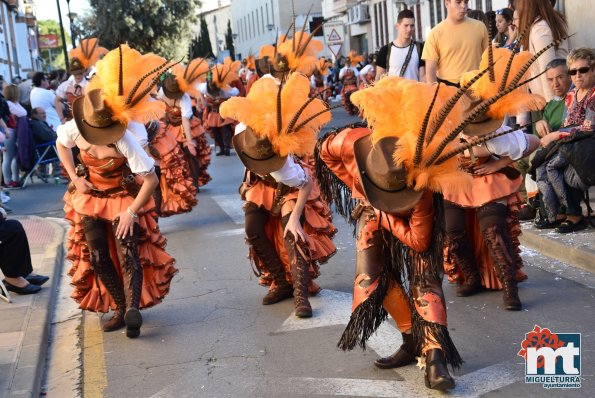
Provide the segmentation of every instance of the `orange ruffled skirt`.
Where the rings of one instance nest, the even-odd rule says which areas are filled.
[[[123,194],[105,198],[99,198],[76,192],[67,192],[64,197],[65,203],[65,217],[71,224],[67,239],[68,252],[66,257],[73,262],[68,272],[74,289],[71,296],[79,305],[81,309],[97,312],[108,312],[110,308],[115,310],[116,304],[101,281],[96,275],[90,262],[89,252],[81,222],[84,216],[105,220],[110,250],[110,256],[121,277],[121,268],[118,258],[111,224],[115,215],[127,209],[133,201],[133,197]],[[139,214],[140,235],[138,245],[139,255],[143,269],[143,286],[141,295],[140,308],[146,308],[158,304],[168,294],[172,278],[178,271],[174,265],[176,261],[164,249],[167,241],[161,234],[150,209],[155,208],[152,198]]]
[[[213,179],[208,173],[207,169],[211,161],[211,147],[206,138],[206,132],[202,125],[201,121],[197,117],[193,117],[190,121],[191,128],[191,132],[196,144],[197,157],[199,166],[198,186],[200,187],[205,185]]]
[[[153,142],[153,146],[159,153],[161,157],[160,162],[161,175],[160,180],[160,187],[162,191],[162,202],[160,212],[160,217],[167,217],[172,215],[190,212],[197,203],[196,195],[197,190],[193,183],[185,156],[177,140],[176,136],[181,128],[171,126],[165,127],[164,123],[160,122],[160,128]]]
[[[303,228],[308,237],[308,244],[311,256],[309,272],[310,276],[309,291],[314,294],[320,290],[320,286],[313,281],[320,275],[320,266],[336,253],[336,247],[332,240],[337,230],[332,223],[332,213],[329,207],[321,197],[317,181],[313,179],[313,186],[305,206],[303,214],[305,219]],[[288,282],[292,284],[289,258],[285,248],[283,234],[282,215],[269,217],[265,230],[267,236],[275,246],[280,258],[284,265]],[[251,202],[270,211],[272,207],[275,193],[275,189],[261,183],[257,183],[246,191],[246,201]],[[283,200],[282,213],[285,214],[295,206],[298,193],[294,192],[287,195]],[[261,285],[274,287],[272,277],[267,273],[263,273],[260,279]],[[265,269],[264,265],[260,263],[257,257],[250,253],[251,260],[257,265],[258,269]],[[305,170],[311,174],[310,166],[304,166]]]

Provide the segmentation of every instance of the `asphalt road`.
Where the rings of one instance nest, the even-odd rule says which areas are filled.
[[[241,203],[236,192],[244,171],[237,157],[214,157],[209,170],[214,179],[198,194],[199,204],[191,213],[160,220],[160,226],[168,241],[168,250],[176,259],[180,271],[173,281],[170,294],[162,304],[143,312],[144,322],[140,339],[130,340],[122,333],[100,334],[100,360],[83,363],[83,374],[103,378],[104,382],[83,387],[109,397],[294,397],[302,396],[415,397],[442,396],[424,387],[423,372],[413,365],[396,370],[377,370],[372,363],[378,356],[392,353],[400,344],[400,337],[392,322],[386,322],[370,343],[367,351],[341,352],[336,344],[350,314],[355,255],[354,241],[349,227],[337,216],[334,221],[340,230],[335,239],[339,251],[321,270],[322,274],[317,281],[323,288],[322,294],[312,299],[314,317],[307,320],[294,318],[291,299],[272,306],[261,306],[261,299],[266,292],[251,274],[243,232]],[[523,255],[529,280],[521,285],[520,293],[525,309],[519,313],[501,310],[501,292],[489,292],[466,298],[456,297],[454,287],[445,283],[450,333],[466,363],[455,374],[458,386],[450,395],[454,397],[590,397],[594,388],[595,348],[595,276],[544,257],[525,249]],[[541,385],[525,383],[525,361],[517,355],[524,336],[536,325],[561,333],[582,333],[581,352],[582,388],[574,390],[546,390]],[[61,209],[60,196],[65,186],[35,185],[13,194],[15,213],[23,213],[24,204],[30,213],[55,215]],[[340,125],[352,121],[339,110],[333,122]]]

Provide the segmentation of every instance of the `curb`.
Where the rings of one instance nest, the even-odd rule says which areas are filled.
[[[532,229],[523,229],[519,239],[522,245],[532,248],[547,256],[569,264],[587,271],[595,273],[595,250],[592,246],[587,244],[577,245],[571,245],[564,241],[549,238],[539,233]]]
[[[54,233],[52,241],[45,247],[43,259],[40,267],[35,270],[42,274],[50,276],[51,284],[48,289],[44,289],[35,296],[30,307],[24,323],[24,333],[14,370],[12,383],[9,392],[9,397],[34,397],[39,396],[46,358],[53,308],[55,304],[57,290],[64,257],[63,243],[65,232],[64,228],[54,221],[35,216],[28,216],[24,217],[15,217],[15,219],[42,219],[53,227]]]

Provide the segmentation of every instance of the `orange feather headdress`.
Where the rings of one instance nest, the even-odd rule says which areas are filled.
[[[351,50],[347,56],[349,59],[352,65],[355,65],[364,60],[364,56],[362,55],[358,55],[355,51]]]
[[[241,66],[241,61],[232,61],[230,57],[225,57],[223,64],[218,64],[211,69],[212,77],[212,83],[218,87],[219,89],[223,89],[227,86],[233,81],[239,79],[238,73]]]
[[[87,93],[97,89],[101,89],[103,99],[113,113],[112,119],[123,124],[133,121],[144,123],[161,118],[165,111],[165,104],[160,101],[151,100],[148,95],[153,90],[161,75],[167,71],[173,65],[163,58],[152,53],[144,55],[124,44],[118,48],[109,52],[96,64],[97,74],[89,83],[86,89]]]
[[[255,58],[253,54],[249,54],[245,59],[246,64],[246,68],[252,71],[254,71],[256,68],[256,62]]]
[[[327,61],[324,57],[320,57],[315,65],[316,66],[316,70],[320,75],[325,76],[329,73],[329,69],[328,71],[329,66]]]
[[[171,73],[174,75],[179,87],[182,92],[187,93],[195,98],[200,96],[199,92],[196,86],[196,82],[204,82],[206,79],[206,75],[209,71],[209,65],[206,59],[200,58],[196,58],[188,63],[185,68],[178,64],[172,68]]]
[[[409,186],[416,190],[428,189],[438,192],[455,188],[460,189],[471,182],[470,176],[458,169],[458,159],[452,158],[439,165],[426,163],[427,159],[447,135],[451,128],[462,120],[462,109],[457,103],[447,116],[444,123],[427,146],[423,146],[430,118],[436,116],[448,100],[455,95],[457,88],[440,85],[431,85],[393,76],[382,78],[372,86],[358,91],[351,96],[352,102],[360,108],[372,131],[371,138],[374,143],[385,137],[397,137],[398,142],[393,158],[395,165],[404,164],[408,172],[407,180]],[[447,149],[454,149],[455,144],[447,143]]]
[[[511,85],[516,84],[527,76],[528,69],[524,69],[524,65],[534,56],[526,50],[515,55],[513,51],[503,48],[492,49],[495,62],[489,74],[485,74],[472,85],[471,89],[474,95],[484,100],[495,96]],[[504,97],[489,107],[486,113],[490,118],[497,119],[503,118],[507,115],[515,115],[522,112],[541,110],[545,105],[545,101],[541,96],[529,93],[525,85],[512,91]],[[464,73],[460,81],[463,86],[467,83],[483,69],[488,68],[490,61],[489,50],[483,52],[479,70]]]
[[[80,40],[80,45],[69,52],[69,56],[72,60],[77,59],[80,63],[84,70],[92,66],[108,52],[106,48],[98,46],[99,42],[97,38],[88,38]]]
[[[309,79],[300,73],[292,73],[283,86],[279,85],[273,78],[263,78],[255,82],[246,97],[233,97],[224,102],[220,107],[220,116],[232,118],[245,124],[251,128],[259,138],[269,138],[275,152],[282,157],[292,154],[300,156],[313,154],[319,129],[331,119],[328,106],[325,102],[314,97],[309,99],[310,86]]]

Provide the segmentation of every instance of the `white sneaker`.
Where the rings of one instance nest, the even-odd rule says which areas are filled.
[[[0,199],[2,203],[6,203],[10,201],[11,199],[11,197],[7,194],[3,192],[0,192]]]

